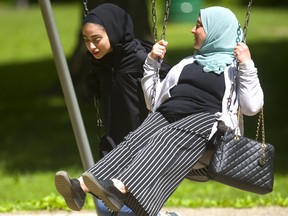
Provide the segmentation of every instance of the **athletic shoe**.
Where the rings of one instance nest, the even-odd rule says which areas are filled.
[[[83,180],[87,188],[89,189],[90,193],[102,200],[105,205],[112,211],[117,212],[121,211],[120,210],[124,205],[124,203],[126,199],[126,194],[121,193],[114,185],[112,180],[101,180],[97,178],[92,174],[86,171],[83,175]]]
[[[55,178],[55,184],[56,188],[60,194],[64,197],[66,203],[69,208],[75,211],[80,211],[83,206],[85,202],[86,197],[86,193],[81,189],[80,183],[78,179],[71,179],[66,171],[60,171],[56,173]]]

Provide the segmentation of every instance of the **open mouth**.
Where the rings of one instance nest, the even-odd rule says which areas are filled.
[[[92,53],[93,55],[97,55],[101,52],[99,51],[93,51]]]

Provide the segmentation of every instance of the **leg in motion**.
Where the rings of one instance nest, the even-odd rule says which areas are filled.
[[[67,172],[63,171],[60,171],[56,173],[55,178],[55,184],[56,188],[60,194],[64,197],[66,203],[69,208],[75,211],[80,211],[83,206],[85,202],[86,196],[86,192],[82,189],[80,180],[78,179],[71,179]]]
[[[123,207],[126,200],[126,191],[121,191],[117,188],[114,186],[114,182],[113,181],[108,179],[106,180],[101,180],[96,177],[92,174],[86,171],[83,175],[83,179],[85,184],[91,193],[103,201],[107,207],[111,210],[115,212],[119,212],[122,207]]]

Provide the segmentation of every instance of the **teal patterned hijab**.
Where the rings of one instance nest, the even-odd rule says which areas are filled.
[[[233,52],[237,42],[242,41],[243,33],[239,23],[236,17],[229,9],[217,6],[215,6],[200,10],[200,15],[203,27],[206,33],[206,37],[200,50],[195,51],[194,57],[199,64],[204,66],[204,72],[214,72],[218,74],[222,73],[226,67],[228,65],[232,63],[234,59],[234,55]]]

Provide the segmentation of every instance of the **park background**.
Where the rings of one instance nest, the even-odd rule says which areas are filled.
[[[67,209],[63,198],[59,196],[54,186],[54,173],[59,170],[66,170],[73,176],[79,176],[83,169],[71,123],[61,88],[43,19],[37,1],[10,1],[0,0],[0,51],[0,114],[1,118],[0,131],[0,212],[4,212],[24,210],[50,210]],[[273,144],[276,150],[275,165],[275,177],[274,192],[263,196],[242,191],[214,182],[202,183],[184,181],[168,201],[166,206],[198,207],[228,207],[243,208],[259,206],[288,206],[288,196],[287,147],[285,138],[288,133],[287,120],[287,68],[286,64],[288,45],[288,4],[284,1],[261,0],[253,2],[252,12],[249,23],[247,42],[251,50],[253,58],[259,70],[259,77],[265,93],[265,104],[264,108],[265,116],[266,141]],[[66,1],[52,1],[53,11],[61,42],[70,67],[75,63],[75,52],[79,44],[79,37],[81,21],[83,14],[83,6],[81,1]],[[193,38],[190,31],[195,24],[183,16],[171,15],[168,22],[166,39],[169,43],[167,61],[174,64],[182,58],[193,53]],[[96,131],[96,111],[92,101],[86,99],[83,81],[85,74],[71,68],[73,81],[83,120],[95,161],[98,157],[98,151]],[[214,5],[227,6],[236,14],[240,22],[244,23],[248,1],[210,0],[203,1],[191,0],[196,8]],[[246,135],[254,138],[255,134],[257,117],[245,118]],[[161,33],[163,12],[162,7],[158,0],[157,10],[159,14],[158,33]],[[93,201],[90,196],[85,208],[94,209]],[[148,12],[147,19],[151,25],[151,16],[149,12],[150,2],[147,1]],[[139,31],[143,38],[150,39],[148,33]],[[88,62],[81,62],[84,68],[89,66]],[[97,5],[99,1],[92,1]],[[135,23],[138,28],[142,26]],[[152,29],[150,24],[148,31]]]

